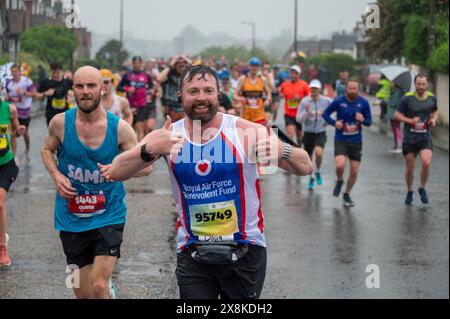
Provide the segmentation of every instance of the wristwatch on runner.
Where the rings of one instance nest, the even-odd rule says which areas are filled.
[[[282,159],[287,160],[291,157],[293,150],[292,146],[290,144],[286,143],[284,145],[284,150],[283,154]]]
[[[156,156],[152,155],[151,153],[146,150],[146,144],[144,144],[141,146],[141,150],[140,154],[141,158],[144,162],[151,162],[156,159]]]

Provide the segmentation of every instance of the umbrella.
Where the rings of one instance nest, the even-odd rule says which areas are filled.
[[[412,90],[414,86],[413,83],[414,74],[407,68],[403,66],[397,65],[389,65],[379,69],[380,73],[384,74],[388,80],[400,87],[404,92],[408,92]]]
[[[414,85],[413,81],[414,77],[413,73],[409,71],[407,71],[401,74],[391,82],[395,84],[399,87],[405,92],[415,91],[414,90]]]

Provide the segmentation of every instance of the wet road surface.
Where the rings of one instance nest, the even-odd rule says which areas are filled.
[[[331,195],[334,181],[333,132],[330,128],[322,172],[325,183],[313,191],[306,190],[308,177],[291,176],[279,171],[275,174],[263,176],[261,184],[268,250],[268,270],[262,298],[449,298],[449,222],[448,215],[449,174],[448,153],[435,150],[428,189],[431,205],[423,206],[417,198],[413,207],[406,207],[403,203],[405,192],[403,155],[386,153],[391,146],[391,140],[370,130],[365,130],[363,158],[359,179],[351,195],[357,207],[344,210],[341,198],[335,198]],[[14,183],[7,202],[10,240],[9,252],[13,262],[12,269],[0,271],[0,298],[73,298],[73,292],[66,287],[65,259],[57,232],[53,229],[53,214],[55,191],[53,182],[40,161],[39,148],[45,135],[45,120],[42,116],[31,121],[32,143],[32,161],[28,165],[22,156],[23,140],[19,141],[20,174],[18,180]],[[122,248],[122,255],[114,274],[120,298],[178,298],[175,274],[175,239],[176,211],[171,195],[169,180],[165,163],[161,161],[155,165],[153,174],[149,177],[131,180],[126,183],[127,193],[128,216]],[[369,289],[365,283],[370,273],[365,271],[368,265],[378,265],[381,287]],[[416,165],[416,190],[419,181],[420,165]]]

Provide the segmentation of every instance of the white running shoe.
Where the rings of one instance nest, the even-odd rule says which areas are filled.
[[[110,278],[109,281],[109,295],[110,299],[117,299],[117,289],[113,281],[112,282],[112,278]]]

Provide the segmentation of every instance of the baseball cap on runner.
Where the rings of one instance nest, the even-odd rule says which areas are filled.
[[[256,57],[253,57],[249,60],[248,64],[252,66],[260,66],[261,64],[261,63],[260,59]]]
[[[321,89],[322,87],[322,85],[320,81],[316,79],[315,79],[311,81],[309,85],[311,89],[312,88],[316,88]]]
[[[298,73],[299,74],[303,73],[302,72],[302,70],[298,65],[294,65],[290,67],[290,70],[292,70]]]

